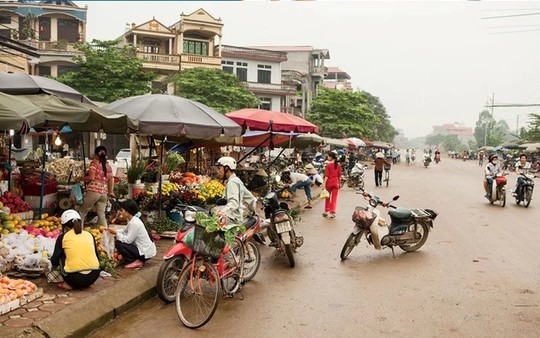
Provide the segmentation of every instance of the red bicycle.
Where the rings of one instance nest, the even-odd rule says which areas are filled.
[[[219,232],[210,234],[211,238],[203,238],[206,229],[195,225],[193,257],[184,267],[180,273],[175,298],[177,315],[185,326],[193,329],[201,327],[211,319],[216,311],[219,300],[218,296],[220,287],[226,297],[232,297],[240,288],[243,281],[244,269],[244,245],[240,239],[236,237],[232,244],[226,245],[223,237],[223,233]]]

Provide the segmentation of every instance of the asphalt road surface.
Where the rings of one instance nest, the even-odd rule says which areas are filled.
[[[425,169],[418,160],[408,167],[403,163],[392,167],[390,187],[374,188],[372,170],[366,173],[366,189],[387,200],[399,194],[398,206],[414,208],[430,208],[440,212],[426,243],[418,252],[406,253],[397,247],[395,259],[390,249],[377,251],[363,240],[343,263],[338,256],[352,226],[351,217],[354,206],[367,203],[347,187],[340,192],[336,219],[322,218],[323,201],[303,214],[297,228],[306,240],[296,255],[296,268],[289,268],[285,257],[274,257],[274,250],[267,247],[261,248],[262,258],[261,269],[252,281],[246,284],[243,290],[244,299],[221,299],[215,315],[208,324],[197,330],[186,329],[177,317],[174,304],[165,304],[155,298],[139,306],[96,333],[92,337],[220,337],[224,336],[247,337],[291,337],[295,336],[330,337],[414,336],[421,337],[538,337],[540,333],[540,198],[534,199],[528,209],[516,205],[509,192],[515,183],[516,174],[508,176],[508,198],[506,207],[491,205],[483,196],[482,171],[475,161],[444,160]]]

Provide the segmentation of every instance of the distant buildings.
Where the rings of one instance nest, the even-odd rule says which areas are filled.
[[[327,75],[325,77],[324,81],[324,85],[326,88],[344,90],[349,91],[353,91],[352,86],[350,80],[351,78],[348,73],[338,68],[340,67],[328,67]]]
[[[32,74],[47,75],[55,77],[77,68],[73,60],[73,56],[80,54],[73,47],[76,42],[85,42],[87,7],[81,8],[71,1],[37,2],[15,1],[0,1],[0,39],[4,42],[0,51],[0,71],[24,72]],[[23,44],[38,52],[37,55],[29,54],[13,46]],[[10,48],[6,48],[4,44],[13,39]]]
[[[223,45],[221,65],[223,71],[236,75],[239,80],[246,86],[246,89],[256,95],[261,101],[259,108],[274,111],[288,112],[288,101],[296,95],[296,87],[282,84],[282,78],[281,63],[287,61],[286,52],[274,51],[252,48]]]
[[[438,126],[433,126],[433,134],[438,135],[454,135],[458,137],[462,142],[466,142],[474,139],[474,130],[470,127],[466,127],[459,123],[456,122],[451,124],[445,124]]]

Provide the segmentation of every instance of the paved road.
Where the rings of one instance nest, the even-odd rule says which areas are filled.
[[[352,227],[351,216],[354,205],[366,203],[350,190],[344,188],[340,195],[337,219],[322,219],[322,203],[304,214],[298,228],[305,238],[305,243],[296,256],[297,268],[288,268],[285,258],[273,259],[273,251],[266,247],[262,249],[263,261],[259,273],[244,289],[244,300],[223,298],[213,319],[204,327],[195,331],[185,328],[177,318],[174,304],[163,304],[157,297],[143,304],[96,333],[93,337],[178,337],[197,337],[240,336],[275,337],[308,336],[312,337],[391,336],[442,337],[534,337],[540,333],[540,221],[540,199],[534,200],[528,210],[518,206],[509,198],[506,208],[490,204],[483,197],[481,169],[473,161],[443,159],[442,163],[423,169],[418,161],[408,168],[403,163],[392,168],[392,180],[389,188],[374,188],[372,172],[367,173],[367,188],[387,200],[397,193],[401,196],[397,204],[406,207],[432,208],[440,212],[425,247],[414,253],[405,253],[397,247],[395,259],[389,249],[377,251],[362,241],[347,261],[341,262],[338,255]],[[511,173],[509,188],[513,187],[515,175]]]

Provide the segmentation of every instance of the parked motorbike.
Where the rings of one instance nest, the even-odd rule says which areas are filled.
[[[528,208],[532,199],[533,192],[534,188],[534,180],[537,176],[532,173],[520,173],[519,176],[523,178],[522,182],[517,188],[515,194],[516,203],[519,205],[523,201],[523,207]]]
[[[191,206],[180,204],[174,208],[181,213],[181,219],[175,239],[175,244],[165,252],[161,266],[157,277],[156,288],[159,298],[168,303],[175,301],[175,293],[180,272],[185,264],[191,259],[193,254],[192,249],[183,240],[195,225],[195,214],[200,211],[207,213],[211,212],[207,210],[196,206]],[[263,243],[262,237],[259,233],[262,223],[261,219],[256,214],[243,220],[246,232],[238,236],[244,245],[245,258],[244,261],[244,272],[243,281],[246,282],[252,279],[258,271],[260,264],[260,252],[253,240]]]
[[[361,189],[359,193],[370,203],[368,207],[357,206],[354,211],[352,217],[354,224],[353,230],[348,237],[342,249],[340,256],[343,261],[347,258],[355,246],[357,246],[364,235],[369,244],[374,246],[378,250],[383,248],[390,247],[395,257],[394,247],[399,246],[403,251],[412,252],[421,248],[427,240],[430,228],[433,228],[433,222],[439,213],[431,209],[408,209],[392,205],[391,202],[384,202],[378,197]],[[391,223],[387,224],[383,217],[380,216],[380,211],[375,207],[380,206],[391,208],[389,212]],[[392,201],[398,200],[399,196],[395,196]]]
[[[491,186],[491,191],[487,198],[492,205],[495,201],[499,201],[502,207],[504,207],[506,203],[506,194],[505,185],[507,184],[507,180],[505,176],[509,174],[505,173],[499,173],[495,178]]]
[[[347,186],[351,188],[364,188],[365,169],[368,167],[360,163],[356,163],[355,165],[350,172],[347,179]]]
[[[269,221],[266,221],[263,227],[266,227],[268,236],[271,242],[269,246],[275,247],[280,254],[285,254],[289,262],[290,268],[295,266],[294,252],[303,245],[303,236],[297,236],[294,228],[292,216],[289,213],[289,209],[287,203],[279,202],[277,194],[275,192],[271,192],[262,199],[265,217]]]

